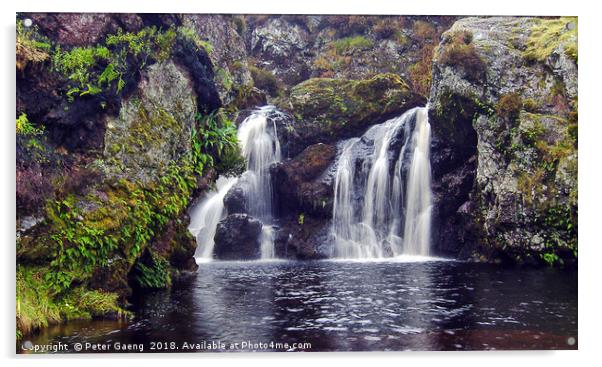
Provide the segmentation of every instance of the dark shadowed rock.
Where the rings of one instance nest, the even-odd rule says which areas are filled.
[[[283,211],[300,211],[322,217],[330,217],[332,210],[332,183],[321,177],[334,160],[337,150],[334,146],[320,143],[308,147],[295,158],[274,164],[270,169],[277,199]]]
[[[307,260],[323,259],[332,257],[334,250],[333,243],[329,239],[330,221],[308,215],[290,215],[281,220],[281,225],[277,232],[275,240],[275,246],[276,256],[280,258]]]
[[[224,260],[245,260],[256,259],[260,257],[260,236],[262,228],[262,223],[258,220],[246,214],[231,214],[219,223],[216,231],[215,240],[214,254],[217,259]]]
[[[224,204],[229,214],[242,213],[248,213],[248,201],[246,194],[248,191],[246,183],[243,176],[237,182],[228,192],[224,198]]]
[[[143,23],[141,17],[135,14],[86,13],[30,13],[23,16],[31,18],[34,25],[38,26],[43,33],[51,36],[57,40],[60,44],[67,46],[83,46],[99,42],[108,33],[113,33],[120,29],[130,32],[136,31],[142,27]]]

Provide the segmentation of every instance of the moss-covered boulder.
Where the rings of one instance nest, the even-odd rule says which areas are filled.
[[[435,55],[429,114],[433,137],[432,148],[433,187],[435,195],[435,242],[439,251],[476,259],[538,264],[565,264],[576,262],[577,252],[577,19],[568,17],[552,19],[503,17],[497,18],[475,18],[458,20],[444,35]]]
[[[407,84],[398,74],[379,74],[369,79],[361,80],[346,80],[323,78],[310,79],[295,86],[291,90],[287,104],[280,107],[290,110],[295,119],[293,126],[283,130],[283,136],[286,142],[290,144],[291,155],[298,153],[307,146],[320,142],[329,142],[343,138],[358,135],[370,125],[381,122],[425,102],[411,91]]]

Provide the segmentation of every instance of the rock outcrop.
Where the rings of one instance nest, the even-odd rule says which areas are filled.
[[[282,213],[292,212],[302,212],[307,214],[325,218],[330,218],[332,214],[332,202],[333,198],[332,187],[332,178],[324,174],[326,170],[333,162],[337,151],[335,146],[318,143],[307,148],[295,158],[274,164],[270,169],[273,184],[276,192],[275,194]]]
[[[215,239],[214,255],[216,259],[225,260],[251,260],[260,258],[261,254],[260,243],[260,237],[262,229],[262,223],[258,220],[246,214],[230,214],[218,224]]]
[[[505,18],[466,18],[457,22],[445,33],[435,56],[429,114],[433,132],[432,163],[436,209],[434,242],[440,252],[485,260],[537,263],[565,263],[574,261],[577,251],[577,97],[576,18],[545,19]]]
[[[288,146],[290,155],[295,155],[301,152],[307,146],[318,143],[329,143],[353,136],[359,136],[370,126],[402,113],[425,102],[411,91],[407,83],[396,74],[379,74],[369,79],[359,80],[346,80],[323,78],[311,79],[292,87],[288,104],[280,107],[290,110],[295,119],[294,124],[288,128],[282,129],[279,135],[284,145]]]

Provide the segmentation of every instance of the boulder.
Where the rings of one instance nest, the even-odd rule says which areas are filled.
[[[333,197],[332,180],[325,177],[324,173],[333,162],[337,152],[336,146],[319,143],[310,146],[295,158],[274,164],[270,169],[277,200],[282,211],[302,212],[328,219],[332,214],[332,203]]]
[[[223,260],[248,260],[257,259],[261,256],[260,245],[260,236],[262,229],[262,223],[258,220],[246,214],[231,214],[219,223],[217,227],[215,238],[214,256],[218,259]]]
[[[369,79],[359,80],[347,80],[323,78],[310,79],[293,87],[291,91],[288,105],[282,104],[281,108],[290,110],[295,119],[292,128],[284,129],[281,134],[283,139],[290,147],[290,154],[295,155],[311,144],[333,142],[341,139],[360,135],[371,125],[382,122],[391,117],[401,114],[409,109],[425,103],[424,99],[413,93],[407,84],[398,74],[379,74]]]
[[[248,188],[247,182],[245,180],[243,175],[232,187],[227,193],[224,198],[224,204],[226,209],[229,214],[242,213],[248,213],[248,200],[247,196]]]

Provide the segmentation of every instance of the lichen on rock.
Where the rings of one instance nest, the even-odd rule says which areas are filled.
[[[576,49],[576,30],[568,26],[571,20],[543,20],[535,18],[466,18],[456,22],[445,35],[435,57],[429,112],[433,133],[433,150],[432,154],[437,228],[436,241],[442,252],[463,253],[465,257],[524,263],[571,263],[577,253],[576,225],[577,211],[576,161],[577,157],[575,134],[576,122],[576,59],[560,55],[557,50]],[[468,73],[463,55],[470,55],[470,59],[477,60],[483,73]],[[534,58],[531,54],[535,36],[545,38],[546,47]],[[550,32],[556,35],[561,46],[553,46],[548,39]],[[450,47],[458,47],[463,51],[450,54]]]

